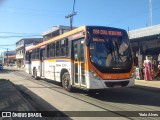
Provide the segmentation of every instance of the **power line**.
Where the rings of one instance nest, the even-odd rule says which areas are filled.
[[[13,38],[26,37],[41,37],[43,35],[31,35],[29,36],[0,36],[0,38]]]
[[[66,11],[55,11],[51,10],[41,9],[29,8],[15,7],[11,6],[7,7],[8,6],[4,7],[1,8],[5,8],[16,9],[21,9],[29,11],[35,11],[33,12],[37,11],[46,12],[52,12],[50,13],[58,12],[56,13],[60,12],[58,13],[64,12],[68,12]]]
[[[0,49],[6,49],[7,51],[7,49],[11,51],[16,51],[8,48],[0,47]]]
[[[9,45],[0,45],[1,46],[15,46],[15,44],[11,44]]]
[[[63,15],[67,13],[65,13],[61,14],[63,13],[59,14],[61,13],[54,14],[56,13],[49,13],[51,14],[47,13],[40,13],[26,12],[15,12],[3,11],[1,10],[0,12],[3,13],[7,14],[5,13],[13,14],[21,15],[28,16],[26,15],[33,16],[57,16],[55,17],[61,16],[65,16]]]
[[[25,37],[23,38],[28,37],[26,38],[31,37],[41,37],[43,36],[39,33],[22,33],[8,32],[0,32],[0,39],[4,38],[2,39],[9,38],[18,38]],[[2,34],[2,35],[1,36],[1,34]]]
[[[4,34],[32,34],[37,35],[41,35],[41,33],[22,33],[10,32],[1,32],[0,30],[0,35],[1,33]]]

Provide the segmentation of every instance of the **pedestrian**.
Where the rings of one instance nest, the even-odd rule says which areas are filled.
[[[158,67],[157,65],[158,69],[158,74],[157,77],[158,75],[157,79],[160,80],[160,60],[158,63]]]
[[[158,69],[160,72],[160,60],[158,63]]]
[[[143,66],[145,67],[144,70],[145,68],[144,73],[144,80],[152,80],[152,71],[151,73],[152,69],[152,64],[150,60],[149,61],[148,56],[146,56],[146,60],[144,60]]]

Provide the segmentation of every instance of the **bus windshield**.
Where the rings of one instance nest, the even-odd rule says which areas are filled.
[[[90,42],[90,60],[94,66],[102,72],[126,72],[124,71],[128,72],[130,69],[132,65],[132,61],[131,52],[130,50],[128,37],[122,36],[95,36],[97,37],[93,37]]]

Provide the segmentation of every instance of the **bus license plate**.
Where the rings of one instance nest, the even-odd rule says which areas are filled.
[[[119,88],[123,86],[119,84],[112,86],[115,88]]]

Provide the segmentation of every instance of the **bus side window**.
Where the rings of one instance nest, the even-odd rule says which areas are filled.
[[[61,47],[60,45],[61,51],[61,56],[68,56],[68,38],[61,40]]]
[[[55,47],[55,43],[53,43],[48,45],[47,46],[47,56],[48,58],[55,57],[55,52],[54,51]]]
[[[49,54],[49,58],[53,57],[52,56],[52,44],[49,44],[49,52],[48,50]]]
[[[52,43],[52,48],[51,53],[52,51],[52,57],[55,57],[55,43],[56,42]]]
[[[64,41],[66,41],[62,39],[61,42],[60,46],[61,45],[60,47],[61,49],[61,55],[59,56],[65,56],[65,45]]]
[[[25,59],[27,61],[29,60],[29,56],[28,58],[29,54],[30,53],[26,52]]]
[[[49,58],[49,45],[47,45],[47,58]]]
[[[38,47],[36,50],[36,56],[35,54],[37,60],[38,59],[41,57],[39,55],[40,51]]]
[[[60,41],[57,41],[56,44],[56,56],[57,58],[60,54]]]
[[[33,59],[34,61],[35,57],[35,50],[33,50],[31,54],[31,59]]]

